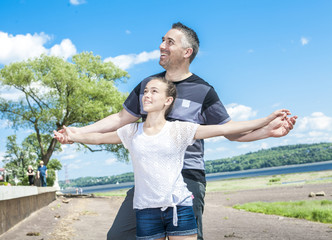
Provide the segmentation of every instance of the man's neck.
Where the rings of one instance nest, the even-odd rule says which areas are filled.
[[[186,71],[178,71],[180,70],[176,71],[166,70],[166,73],[165,78],[170,81],[174,82],[178,82],[183,80],[186,79],[192,75],[192,74],[189,70],[189,69],[184,70]]]

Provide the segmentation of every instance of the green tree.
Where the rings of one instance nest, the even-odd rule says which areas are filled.
[[[72,57],[72,62],[68,62],[58,57],[54,57],[43,55],[38,58],[32,59],[25,61],[13,63],[5,66],[0,70],[0,90],[15,90],[20,97],[16,100],[11,100],[0,98],[0,118],[9,120],[15,130],[22,129],[29,129],[34,131],[35,137],[30,141],[36,141],[38,148],[35,153],[40,155],[40,159],[47,165],[57,145],[57,141],[51,137],[52,131],[61,129],[63,125],[72,126],[82,126],[98,120],[121,110],[122,104],[127,95],[119,92],[116,86],[117,81],[125,81],[129,77],[126,72],[118,68],[111,62],[103,62],[99,56],[95,56],[91,53],[83,52]],[[119,150],[119,156],[125,156],[126,151],[120,146],[109,147],[101,145],[101,149],[107,149],[111,151]]]
[[[25,138],[21,144],[18,144],[16,135],[12,135],[7,137],[6,150],[4,158],[4,162],[6,163],[4,167],[11,173],[9,177],[9,181],[13,183],[15,177],[19,180],[20,184],[28,185],[28,177],[26,173],[27,171],[28,165],[32,165],[35,173],[39,164],[41,154],[38,146],[38,142],[36,138],[36,133],[31,134]],[[55,170],[60,170],[62,167],[61,163],[56,159],[51,159],[48,164],[48,180],[49,186],[52,186],[55,180]],[[42,135],[42,138],[45,139],[51,138],[51,135]],[[54,151],[59,151],[59,145],[57,145]]]
[[[12,135],[7,137],[7,141],[6,146],[7,149],[4,156],[4,162],[6,163],[5,167],[4,165],[5,169],[11,173],[9,179],[12,183],[15,176],[21,183],[23,181],[27,167],[29,164],[33,164],[30,162],[28,157],[26,153],[27,153],[25,146],[20,146],[17,143],[16,139],[16,135]]]

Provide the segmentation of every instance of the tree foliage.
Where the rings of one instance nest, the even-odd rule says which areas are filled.
[[[61,129],[63,125],[70,126],[82,126],[101,119],[122,109],[122,104],[127,95],[118,91],[115,84],[119,81],[125,81],[129,77],[126,72],[118,68],[111,62],[102,62],[100,56],[95,56],[91,53],[83,52],[72,57],[72,62],[67,62],[61,58],[43,55],[38,58],[20,62],[16,62],[5,66],[0,70],[0,91],[5,89],[16,92],[18,98],[14,100],[7,99],[0,97],[0,118],[10,120],[14,129],[32,129],[35,135],[30,141],[36,141],[30,146],[37,147],[36,153],[40,158],[47,165],[57,147],[57,141],[51,137],[52,131]],[[126,151],[120,146],[115,146],[111,147],[101,147],[113,151],[119,150],[120,156],[126,156]]]
[[[111,184],[121,183],[130,182],[134,182],[134,175],[131,171],[131,173],[126,173],[114,176],[94,177],[82,177],[75,179],[68,181],[70,182],[63,181],[59,181],[59,185],[63,188],[74,187],[84,187],[100,185]]]

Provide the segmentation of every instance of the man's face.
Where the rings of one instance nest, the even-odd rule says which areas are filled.
[[[176,67],[180,65],[185,59],[184,57],[186,49],[182,47],[182,39],[185,35],[180,31],[176,29],[170,29],[162,39],[162,43],[160,45],[160,59],[159,63],[164,69],[168,70],[172,67]]]

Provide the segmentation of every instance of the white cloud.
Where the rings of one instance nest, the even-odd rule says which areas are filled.
[[[297,124],[295,125],[295,129],[290,134],[296,138],[300,140],[300,143],[307,143],[328,142],[332,142],[332,117],[327,117],[324,113],[320,112],[313,112],[310,116],[302,117],[297,120]]]
[[[86,3],[86,1],[84,0],[70,0],[70,4],[74,5],[78,5]]]
[[[6,87],[5,90],[1,91],[0,92],[0,97],[3,98],[8,101],[18,101],[25,97],[25,94],[21,91],[20,91],[13,87]],[[42,95],[49,93],[52,89],[42,85],[40,82],[33,82],[26,88],[28,88],[39,95],[39,96]]]
[[[7,120],[0,120],[0,129],[2,129],[9,128],[13,126],[13,123],[11,121]]]
[[[14,35],[3,32],[0,31],[0,64],[8,64],[12,62],[26,60],[30,58],[37,57],[43,54],[59,56],[63,57],[66,59],[72,55],[76,54],[76,48],[69,39],[65,39],[59,44],[54,45],[50,50],[43,46],[50,41],[51,37],[47,34],[43,33],[38,34],[36,33],[32,35],[29,33],[25,35],[20,34]]]
[[[76,54],[77,51],[75,45],[68,39],[63,39],[59,46],[59,44],[54,45],[50,50],[50,55],[59,57],[63,57],[66,59],[67,59],[75,54]]]
[[[260,148],[263,149],[268,149],[270,147],[268,143],[264,142],[260,144]]]
[[[2,165],[1,164],[3,161],[4,160],[5,152],[0,152],[0,168]]]
[[[244,121],[256,116],[257,115],[257,111],[253,111],[251,107],[246,106],[234,103],[233,103],[225,106],[227,110],[227,111],[233,120],[240,121]]]
[[[0,97],[4,98],[4,99],[13,101],[17,101],[25,96],[23,92],[20,91],[13,88],[8,88],[10,89],[6,89],[6,91],[0,91]]]
[[[115,158],[111,158],[106,160],[105,161],[106,166],[107,165],[111,165],[116,162],[117,162],[117,159]]]
[[[309,43],[309,39],[305,37],[302,37],[300,41],[301,41],[302,46],[307,45]]]
[[[281,106],[281,103],[276,103],[272,105],[273,108],[277,108],[277,107]]]
[[[222,152],[228,151],[229,149],[225,147],[219,147],[217,148],[208,148],[204,150],[205,154],[213,153]]]
[[[62,152],[58,152],[54,153],[60,160],[69,160],[78,158],[80,153],[77,150],[77,146],[74,144],[64,144],[62,145],[61,146],[63,151]]]
[[[83,161],[81,159],[77,159],[73,162],[76,163],[81,163]],[[74,159],[76,157],[75,155]]]
[[[32,35],[28,33],[29,34],[23,35],[19,34],[15,36],[4,32],[0,32],[0,63],[5,64],[15,61],[22,60],[29,58],[34,57],[46,52],[46,48],[43,46],[46,42],[50,40],[49,36],[43,33],[37,34]]]
[[[147,52],[145,51],[143,52],[138,54],[120,55],[113,58],[113,57],[106,58],[104,61],[107,62],[111,61],[112,62],[120,68],[125,70],[128,69],[137,64],[143,63],[152,60],[158,59],[160,56],[160,52],[159,50],[155,50],[151,52]]]
[[[67,169],[69,170],[78,169],[82,168],[82,165],[80,164],[75,164],[71,163],[67,165]]]
[[[308,134],[309,136],[313,138],[320,137],[325,137],[326,135],[326,133],[317,131],[310,131]]]
[[[131,31],[130,30],[126,30],[125,33],[127,34],[131,34]]]
[[[301,118],[296,122],[298,122],[298,126],[297,130],[300,131],[331,131],[332,129],[332,118],[325,115],[324,113],[320,112],[315,112],[310,115],[311,116]]]
[[[254,145],[253,143],[242,143],[244,144],[240,144],[236,147],[239,149],[247,149],[255,146]]]
[[[211,143],[216,142],[227,140],[225,137],[221,136],[219,137],[215,137],[206,139],[203,141]]]
[[[75,159],[77,156],[77,154],[70,154],[66,155],[60,158],[63,160]]]
[[[254,50],[252,49],[250,49],[247,51],[249,54],[254,53]]]

